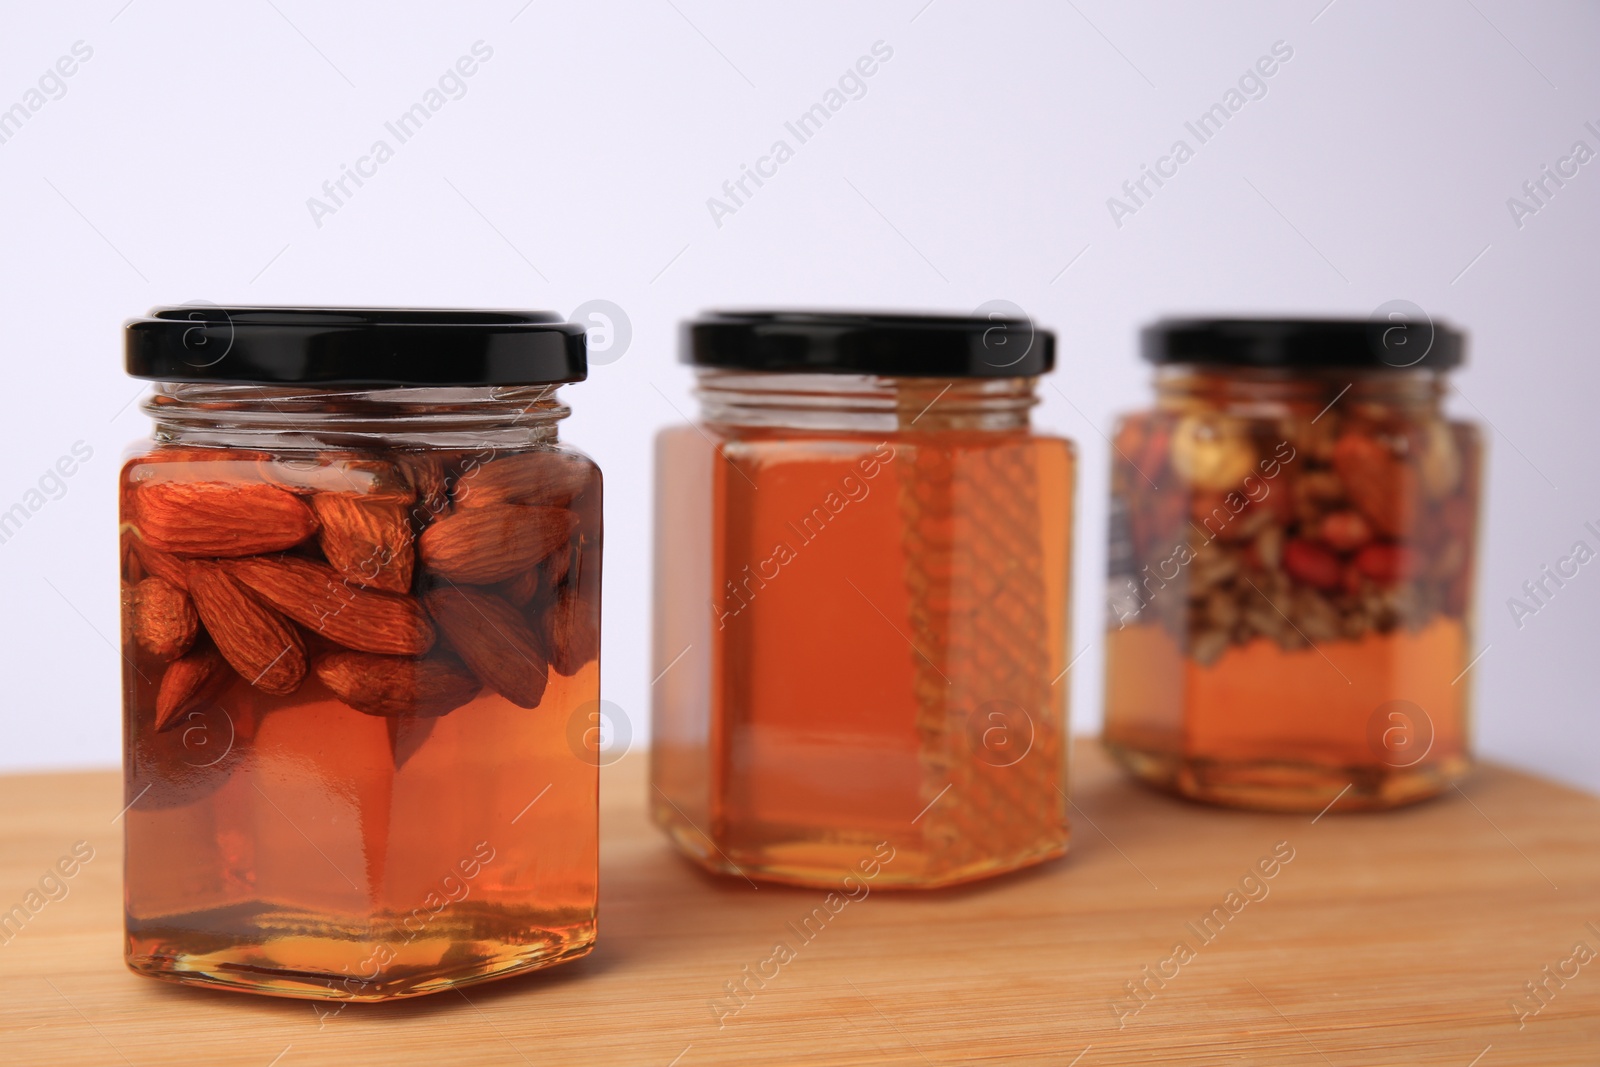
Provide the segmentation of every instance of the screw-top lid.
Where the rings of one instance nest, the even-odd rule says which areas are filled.
[[[1054,367],[1054,334],[1035,328],[1028,318],[997,314],[991,317],[809,311],[745,311],[741,312],[710,312],[683,324],[681,355],[684,362],[704,367],[781,372],[863,374],[899,377],[971,378],[1031,377],[1043,374]]]
[[[126,324],[126,371],[133,377],[161,381],[386,386],[525,385],[582,381],[587,375],[585,328],[550,312],[454,309],[241,307],[191,306],[160,307]]]
[[[1153,364],[1194,364],[1250,368],[1317,369],[1332,368],[1445,370],[1458,366],[1463,359],[1464,334],[1439,321],[1376,317],[1367,319],[1163,319],[1144,328],[1141,335],[1143,357]]]

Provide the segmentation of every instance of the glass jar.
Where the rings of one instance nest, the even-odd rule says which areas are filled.
[[[1471,607],[1481,465],[1479,433],[1441,412],[1446,372],[1461,362],[1462,336],[1443,324],[1292,320],[1163,321],[1144,331],[1144,355],[1157,366],[1155,407],[1118,423],[1113,458],[1105,739],[1111,751],[1137,778],[1194,799],[1243,807],[1301,811],[1388,808],[1437,794],[1469,768],[1469,669],[1475,657]]]
[[[685,359],[695,365],[702,418],[658,437],[652,770],[654,818],[688,856],[713,871],[806,885],[932,887],[989,876],[1059,856],[1066,850],[1066,661],[1074,457],[1072,443],[1030,429],[1037,377],[1053,366],[1053,337],[1017,320],[812,313],[711,314],[685,326]]]
[[[559,441],[557,384],[585,378],[584,330],[543,313],[189,307],[159,309],[127,326],[127,371],[158,383],[144,408],[156,422],[152,440],[131,452],[121,475],[126,833],[126,962],[136,972],[168,980],[286,996],[370,1001],[428,993],[584,956],[596,937],[598,761],[568,739],[598,702],[601,482],[595,463]]]

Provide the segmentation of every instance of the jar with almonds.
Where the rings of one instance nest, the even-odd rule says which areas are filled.
[[[1074,445],[1030,425],[1039,377],[1054,365],[1054,338],[1023,319],[808,312],[711,313],[686,325],[683,357],[694,365],[702,417],[659,436],[652,775],[654,819],[693,862],[732,876],[811,885],[926,888],[983,878],[1060,856],[1068,845],[1066,687]]]
[[[126,962],[136,972],[169,980],[309,999],[374,1000],[427,993],[569,960],[589,952],[596,932],[597,760],[581,743],[598,698],[601,477],[593,461],[557,438],[567,409],[554,390],[586,376],[584,329],[539,312],[163,307],[126,326],[127,372],[156,383],[146,406],[155,434],[129,456],[120,479],[126,813]]]
[[[1461,362],[1463,335],[1440,323],[1392,320],[1168,320],[1143,332],[1144,356],[1157,366],[1155,407],[1120,420],[1114,438],[1109,576],[1105,741],[1130,772],[1156,786],[1200,800],[1245,807],[1307,811],[1388,808],[1437,794],[1469,768],[1470,667],[1476,655],[1471,608],[1482,456],[1475,426],[1444,415],[1445,374]]]

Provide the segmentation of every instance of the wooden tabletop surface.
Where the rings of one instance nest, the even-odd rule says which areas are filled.
[[[588,959],[530,976],[388,1005],[327,1005],[183,988],[134,976],[121,965],[119,780],[108,773],[0,777],[0,912],[19,902],[80,840],[94,855],[0,952],[0,1064],[71,1065],[533,1064],[699,1066],[710,1064],[1210,1064],[1597,1065],[1600,1049],[1600,799],[1492,765],[1440,800],[1389,815],[1274,816],[1217,811],[1150,794],[1122,780],[1093,741],[1079,740],[1075,757],[1074,845],[1067,860],[986,884],[924,895],[877,891],[844,907],[808,942],[791,932],[825,894],[709,876],[679,860],[644,817],[645,757],[636,751],[605,771],[600,945]],[[723,987],[767,959],[781,940],[793,955],[755,994],[737,1002]]]

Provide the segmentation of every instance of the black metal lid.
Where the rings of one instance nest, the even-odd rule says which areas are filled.
[[[681,355],[682,361],[704,367],[782,372],[849,373],[906,377],[965,378],[1034,377],[1054,367],[1054,336],[1023,317],[997,314],[992,317],[809,311],[708,312],[683,324]]]
[[[1256,368],[1313,369],[1335,368],[1448,370],[1462,363],[1465,335],[1441,321],[1375,317],[1367,319],[1164,319],[1145,327],[1140,335],[1143,358],[1154,364],[1191,364]]]
[[[160,381],[399,386],[522,385],[582,381],[587,375],[585,328],[548,312],[452,309],[233,307],[196,305],[153,308],[148,316],[126,322],[126,371],[133,377]]]

